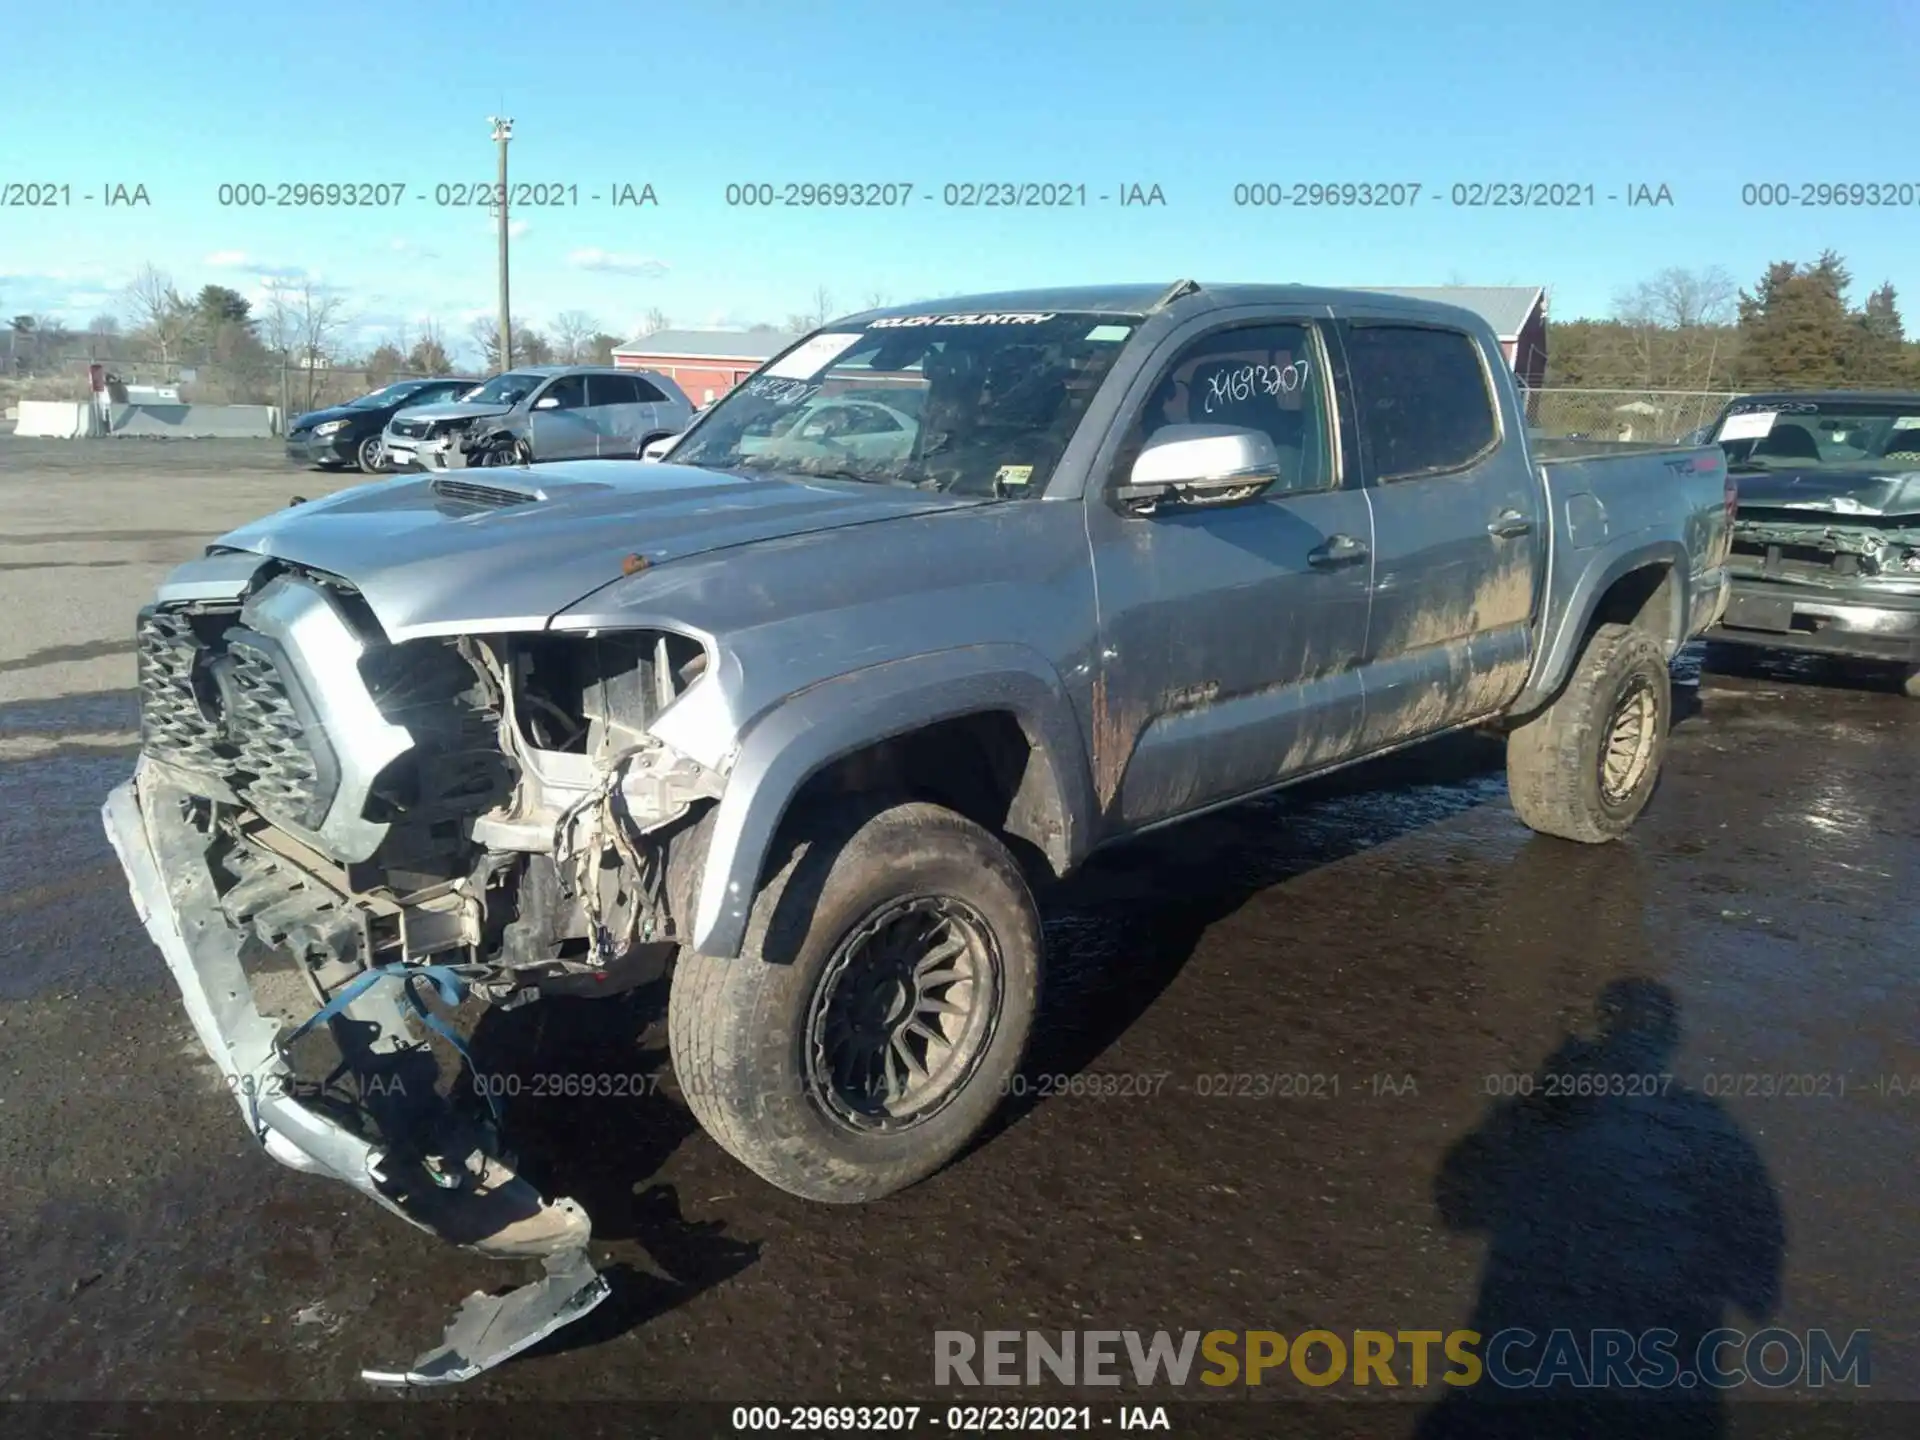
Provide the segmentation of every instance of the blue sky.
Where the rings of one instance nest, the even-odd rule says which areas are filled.
[[[1181,278],[1372,284],[1545,284],[1557,316],[1606,313],[1617,290],[1668,266],[1721,266],[1749,286],[1769,261],[1842,251],[1860,288],[1891,278],[1920,330],[1920,203],[1903,209],[1743,208],[1743,181],[1920,181],[1920,6],[1909,0],[1618,1],[1585,7],[1214,0],[650,5],[584,0],[568,5],[337,2],[314,10],[177,0],[165,6],[18,7],[5,26],[10,78],[0,101],[0,181],[70,183],[70,208],[0,210],[0,314],[44,310],[78,323],[105,308],[144,261],[190,288],[213,280],[253,293],[265,274],[306,275],[344,292],[365,340],[431,314],[455,334],[494,305],[493,228],[484,211],[436,206],[436,185],[491,178],[490,113],[515,117],[514,179],[578,186],[579,205],[526,211],[514,247],[515,311],[538,323],[573,308],[624,334],[653,306],[684,326],[782,319],[824,286],[840,307],[1040,283]],[[1408,210],[1237,208],[1233,186],[1246,182],[1419,182],[1423,198]],[[730,209],[727,184],[911,181],[918,197],[904,209]],[[221,183],[404,182],[409,198],[396,207],[262,210],[220,205]],[[1003,180],[1084,183],[1092,204],[1061,210],[963,210],[940,203],[944,184]],[[1596,208],[1537,211],[1454,208],[1451,185],[1499,180],[1594,185]],[[150,207],[108,210],[79,198],[113,182],[146,185]],[[1669,186],[1673,205],[1639,209],[1605,199],[1637,184]],[[1096,196],[1159,184],[1165,207],[1121,208]],[[611,208],[612,186],[652,184],[657,207]]]

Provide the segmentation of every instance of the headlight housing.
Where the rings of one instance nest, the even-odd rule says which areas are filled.
[[[350,423],[348,420],[342,419],[325,422],[315,427],[313,432],[316,437],[327,437],[338,433],[347,428]]]

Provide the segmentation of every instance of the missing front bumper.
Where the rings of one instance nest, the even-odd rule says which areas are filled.
[[[114,789],[103,808],[104,825],[127,876],[134,904],[180,989],[185,1009],[203,1047],[221,1071],[249,1130],[270,1156],[293,1169],[343,1181],[411,1224],[481,1254],[502,1258],[542,1258],[548,1262],[545,1278],[475,1310],[471,1301],[447,1335],[451,1357],[435,1351],[406,1372],[379,1372],[387,1383],[448,1383],[503,1360],[600,1303],[606,1288],[584,1256],[592,1228],[586,1212],[570,1199],[547,1200],[499,1159],[475,1147],[459,1124],[427,1125],[418,1144],[377,1145],[301,1101],[298,1081],[280,1049],[280,1025],[260,1012],[241,958],[242,937],[222,913],[207,856],[209,838],[191,820],[192,798],[144,764],[133,780]],[[344,1053],[424,1047],[396,996],[397,984],[371,987],[332,1021]]]

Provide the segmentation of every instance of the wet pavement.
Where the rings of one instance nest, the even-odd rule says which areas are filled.
[[[934,1330],[1380,1330],[1584,1326],[1872,1331],[1873,1395],[1920,1401],[1920,1292],[1910,1268],[1919,1238],[1920,1022],[1912,985],[1920,923],[1920,709],[1878,678],[1794,662],[1705,671],[1692,651],[1679,664],[1681,714],[1661,791],[1627,842],[1593,849],[1530,836],[1507,808],[1497,742],[1460,736],[1197,822],[1107,858],[1049,898],[1049,989],[1027,1081],[992,1135],[932,1181],[857,1211],[809,1205],[762,1184],[705,1138],[673,1095],[653,996],[538,1005],[483,1021],[474,1042],[481,1068],[522,1081],[507,1130],[534,1179],[587,1205],[614,1296],[582,1323],[465,1389],[472,1398],[875,1402],[980,1400],[932,1385]],[[404,1361],[430,1346],[464,1294],[530,1279],[533,1266],[485,1261],[437,1244],[339,1186],[286,1172],[253,1149],[133,913],[96,816],[134,756],[130,621],[162,571],[223,525],[344,482],[280,468],[270,451],[191,456],[131,444],[99,472],[34,453],[0,440],[0,1201],[0,1397],[359,1399],[359,1368]],[[1648,1095],[1546,1099],[1553,1075],[1667,1075]],[[554,1074],[634,1076],[617,1099],[532,1096]],[[1453,1402],[1423,1417],[1444,1434]],[[1392,1412],[1404,1434],[1426,1407]]]

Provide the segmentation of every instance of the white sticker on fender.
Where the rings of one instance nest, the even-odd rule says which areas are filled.
[[[1727,418],[1715,438],[1719,442],[1762,438],[1769,434],[1779,412],[1767,411],[1732,415]]]
[[[809,379],[862,338],[863,333],[827,333],[814,336],[801,344],[764,372],[764,376],[800,380]]]

